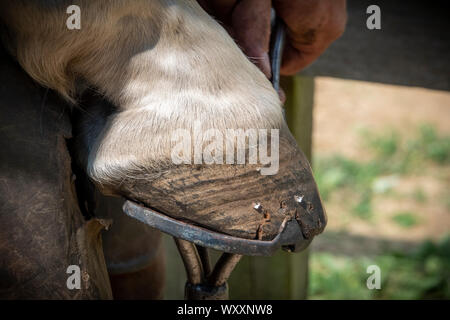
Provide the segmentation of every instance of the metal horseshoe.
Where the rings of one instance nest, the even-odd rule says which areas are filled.
[[[227,280],[243,255],[270,255],[288,243],[292,243],[292,239],[302,239],[302,233],[296,221],[285,219],[281,225],[278,235],[272,241],[252,240],[234,237],[215,232],[174,219],[156,211],[127,200],[123,207],[123,211],[128,215],[148,225],[173,236],[186,270],[187,278],[185,289],[185,299],[192,300],[219,300],[228,299],[228,289]],[[272,9],[272,34],[270,55],[271,59],[272,77],[271,81],[276,92],[280,89],[280,70],[285,33],[283,21],[277,19]],[[216,249],[224,252],[218,260],[215,266],[211,268],[210,260],[207,247]],[[305,239],[302,243],[306,246],[310,243]]]

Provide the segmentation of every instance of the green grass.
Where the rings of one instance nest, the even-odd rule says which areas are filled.
[[[324,201],[329,200],[333,193],[339,190],[348,192],[353,200],[349,201],[353,213],[362,219],[369,220],[372,216],[372,200],[374,193],[389,193],[393,181],[385,178],[405,175],[426,170],[428,163],[439,165],[445,165],[450,164],[450,137],[438,135],[433,127],[429,125],[423,125],[417,128],[416,134],[412,137],[405,138],[394,130],[389,130],[385,133],[379,134],[364,130],[360,133],[363,140],[363,151],[371,156],[368,161],[357,161],[346,158],[338,154],[328,157],[314,157],[313,162],[314,171],[319,190]],[[412,196],[419,202],[426,202],[426,196],[423,190],[416,190]]]
[[[370,220],[372,217],[372,194],[370,190],[366,190],[366,192],[361,194],[360,198],[356,205],[354,205],[352,209],[352,213],[361,218],[365,220]]]
[[[420,129],[420,138],[417,145],[425,151],[425,156],[429,159],[437,163],[442,164],[450,164],[450,137],[442,137],[438,136],[434,128],[430,125],[423,125]]]
[[[381,134],[362,130],[362,152],[369,156],[365,162],[349,159],[338,154],[328,157],[315,157],[313,163],[314,173],[321,195],[325,202],[332,200],[341,201],[355,217],[365,220],[371,220],[376,212],[372,209],[375,195],[382,194],[386,197],[398,197],[394,190],[397,179],[403,176],[415,174],[426,174],[426,170],[432,166],[445,166],[450,164],[450,136],[439,136],[431,125],[421,125],[412,136],[402,136],[395,130],[389,130]],[[310,292],[310,299],[450,299],[450,235],[438,243],[425,242],[411,254],[386,252],[373,258],[363,257],[351,257],[326,253],[313,253],[311,257]],[[412,228],[422,222],[413,211],[393,212],[392,223],[405,229]],[[366,286],[366,281],[369,275],[366,271],[368,265],[378,265],[381,269],[381,290],[369,290]],[[427,193],[418,185],[411,193],[404,196],[417,203],[427,203]],[[450,197],[448,191],[442,190],[442,204],[450,208]],[[341,198],[333,198],[334,193]]]
[[[409,228],[414,226],[418,224],[418,220],[417,216],[413,213],[409,212],[399,212],[392,217],[392,220],[398,225],[404,228]]]
[[[440,201],[450,212],[450,192],[447,190],[446,190],[442,192],[440,196]]]
[[[427,195],[425,193],[423,189],[418,187],[419,188],[415,188],[412,194],[412,196],[415,201],[419,203],[426,203],[427,199]]]
[[[368,150],[374,153],[375,157],[380,160],[389,160],[391,163],[390,168],[399,172],[403,172],[408,171],[418,164],[422,164],[427,161],[430,161],[441,165],[450,164],[450,136],[442,136],[438,135],[434,127],[429,124],[423,124],[416,128],[416,133],[411,137],[402,137],[395,129],[390,129],[382,134],[378,134],[365,130],[360,131],[363,143]]]
[[[383,254],[373,258],[363,257],[356,258],[334,255],[327,253],[312,253],[310,260],[310,280],[309,299],[450,299],[450,236],[447,236],[438,243],[425,242],[411,254],[404,254],[392,252]],[[378,265],[381,270],[381,290],[369,290],[366,285],[367,278],[371,275],[366,273],[368,265]]]
[[[388,158],[392,157],[396,154],[399,149],[399,144],[400,146],[401,140],[399,134],[392,129],[382,135],[376,135],[364,129],[361,133],[366,145],[371,149],[376,152],[379,157],[384,158]]]

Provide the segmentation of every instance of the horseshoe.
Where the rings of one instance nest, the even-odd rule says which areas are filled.
[[[254,240],[235,237],[213,231],[178,220],[174,219],[155,210],[140,205],[131,201],[126,201],[122,210],[129,216],[139,220],[144,223],[174,237],[175,242],[183,261],[187,275],[187,282],[185,288],[185,298],[189,300],[219,300],[228,299],[228,288],[227,281],[233,270],[243,255],[256,256],[269,256],[281,248],[287,251],[299,251],[307,247],[311,241],[304,238],[298,222],[290,217],[286,217],[281,225],[277,236],[272,241]],[[285,28],[281,19],[277,18],[272,8],[272,34],[270,55],[271,59],[272,77],[271,82],[277,92],[280,87],[280,71],[285,34]],[[211,269],[209,256],[207,248],[212,248],[224,252],[218,260],[215,266]]]

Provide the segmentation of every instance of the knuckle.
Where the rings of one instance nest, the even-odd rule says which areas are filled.
[[[330,21],[329,28],[329,33],[331,40],[335,40],[342,36],[344,33],[346,28],[347,20],[347,14],[345,10],[344,12],[335,17]]]

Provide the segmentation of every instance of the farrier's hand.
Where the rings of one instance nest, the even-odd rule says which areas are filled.
[[[287,40],[283,56],[283,64],[281,69],[281,73],[287,75],[291,75],[296,73],[310,64],[324,52],[332,42],[341,36],[344,31],[347,18],[345,0],[274,0],[273,5],[277,13],[283,20],[287,27]]]
[[[226,0],[198,0],[205,10],[221,22],[240,46],[246,55],[270,78],[271,74],[268,54],[270,37],[270,10],[272,5],[276,10],[278,15],[285,23],[287,27],[287,38],[281,71],[282,75],[292,75],[303,69],[324,52],[327,47],[344,32],[347,17],[345,0]]]

